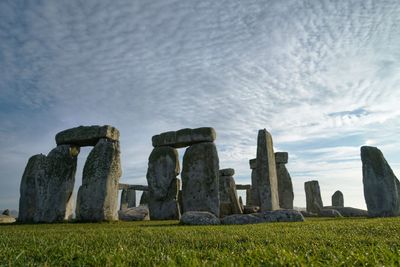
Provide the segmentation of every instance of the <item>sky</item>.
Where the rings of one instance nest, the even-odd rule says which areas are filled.
[[[284,1],[270,0],[182,0],[48,1],[1,0],[0,5],[0,144],[3,150],[0,156],[0,209],[18,209],[20,180],[29,157],[41,153],[46,154],[56,146],[54,138],[59,131],[81,125],[112,125],[120,130],[123,174],[120,183],[146,184],[147,160],[152,149],[150,137],[161,132],[206,126],[214,127],[217,133],[216,143],[220,160],[220,168],[234,168],[236,183],[249,184],[251,172],[248,161],[256,156],[257,132],[264,127],[272,134],[275,150],[289,152],[288,169],[294,182],[294,206],[305,207],[304,181],[319,180],[324,205],[331,205],[331,195],[337,190],[343,191],[345,206],[366,208],[363,192],[360,146],[370,145],[379,147],[396,174],[400,176],[400,74],[400,1],[348,0],[317,1],[288,0]],[[76,189],[81,185],[82,167],[91,148],[83,148],[79,156]],[[183,156],[184,148],[178,151]]]

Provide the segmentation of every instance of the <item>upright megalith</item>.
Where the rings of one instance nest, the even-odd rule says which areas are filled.
[[[120,206],[120,210],[125,210],[123,209],[131,208],[136,206],[136,190],[129,188],[123,188],[121,194]]]
[[[21,180],[20,189],[19,211],[18,218],[18,222],[33,222],[35,217],[36,209],[36,201],[38,193],[36,189],[39,181],[45,180],[46,174],[46,156],[41,154],[32,156],[28,161]]]
[[[306,206],[307,212],[317,214],[319,214],[323,208],[323,204],[321,196],[320,189],[318,181],[314,180],[313,181],[309,181],[304,184],[305,188],[306,198]]]
[[[83,171],[82,184],[79,189],[77,199],[76,216],[78,221],[107,221],[118,220],[117,207],[118,209],[118,190],[119,180],[122,173],[120,159],[120,149],[119,142],[105,138],[101,138],[97,143],[90,153],[86,161]]]
[[[207,211],[212,213],[218,217],[219,215],[219,160],[217,150],[215,144],[210,142],[201,143],[195,144],[186,149],[183,159],[182,180],[182,197],[184,212],[191,211]]]
[[[344,207],[344,200],[343,193],[339,190],[335,192],[332,196],[332,206],[335,207]]]
[[[180,214],[178,201],[179,181],[176,176],[180,173],[179,159],[177,150],[171,147],[165,146],[163,147],[155,147],[149,156],[147,176],[146,176],[149,188],[149,200],[148,204],[150,213],[150,218],[153,220],[180,219]]]
[[[293,209],[293,201],[294,197],[292,181],[289,173],[285,165],[288,161],[288,152],[275,152],[276,169],[278,182],[279,202],[280,208],[285,209]]]
[[[361,155],[363,175],[364,195],[368,211],[368,216],[375,217],[400,216],[400,183],[393,172],[391,168],[385,159],[381,151],[377,147],[363,146],[361,149]]]
[[[99,140],[105,138],[114,141],[118,141],[120,136],[118,129],[108,125],[100,126],[95,125],[93,126],[81,126],[65,130],[58,133],[55,138],[57,145],[68,144],[82,147],[83,146],[95,146]]]
[[[251,190],[250,188],[251,194],[250,193],[251,196],[250,203],[247,203],[247,205],[260,206],[260,201],[257,182],[258,182],[256,166],[257,166],[256,161],[256,159],[250,159],[249,162],[250,167],[251,171]]]
[[[236,189],[236,185],[233,177],[234,173],[234,169],[228,168],[230,169],[223,169],[219,171],[219,184],[220,206],[220,217],[233,214],[240,214],[244,212],[240,204]]]
[[[257,183],[258,193],[260,201],[260,209],[263,213],[263,211],[275,210],[279,209],[279,201],[278,184],[276,170],[275,157],[274,153],[272,137],[270,133],[265,129],[258,131],[257,152],[257,162],[256,166],[257,178]]]

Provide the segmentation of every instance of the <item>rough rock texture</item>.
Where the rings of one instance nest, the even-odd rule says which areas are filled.
[[[364,195],[367,206],[369,216],[373,217],[400,216],[400,183],[393,172],[391,168],[385,159],[381,151],[377,147],[363,146],[361,149],[361,155],[363,175]]]
[[[180,221],[181,224],[190,225],[216,225],[220,224],[220,221],[213,213],[201,211],[189,211],[182,214]]]
[[[118,211],[118,214],[119,220],[126,221],[138,221],[149,220],[150,218],[149,214],[149,210],[147,206],[143,205],[141,205],[141,206],[129,208],[121,210]]]
[[[331,207],[336,210],[344,217],[367,217],[368,215],[368,211],[360,209],[349,207]]]
[[[289,173],[285,165],[288,161],[288,154],[285,152],[279,152],[274,154],[277,156],[278,154],[278,158],[276,158],[276,169],[278,181],[279,202],[280,208],[287,209],[293,209],[293,201],[294,197],[292,181]],[[286,156],[281,156],[284,155]]]
[[[293,210],[276,210],[274,211],[269,211],[258,213],[248,214],[236,215],[232,215],[224,217],[221,221],[222,224],[251,224],[255,223],[276,222],[300,222],[304,221],[304,217],[299,211]]]
[[[220,176],[219,179],[219,184],[220,206],[220,217],[221,217],[232,214],[241,214],[242,210],[237,193],[234,178],[230,176]]]
[[[337,207],[344,207],[344,200],[343,193],[339,190],[335,192],[332,196],[332,206]]]
[[[36,211],[36,200],[38,192],[37,191],[37,186],[36,184],[38,180],[45,181],[46,173],[46,156],[41,154],[33,156],[29,159],[21,180],[20,189],[19,211],[18,220],[20,222],[33,222]]]
[[[250,169],[256,169],[257,165],[257,159],[250,159],[249,161]]]
[[[176,177],[180,171],[178,154],[177,150],[171,147],[168,147],[155,147],[149,156],[147,176],[146,176],[149,188],[149,204],[150,216],[152,220],[158,220],[179,219],[180,213],[178,201],[179,181]]]
[[[256,213],[260,210],[259,206],[255,206],[248,205],[244,206],[243,213],[247,214]]]
[[[257,170],[254,168],[252,168],[251,175],[251,205],[261,206],[260,205],[260,201],[258,189],[258,185]]]
[[[118,190],[119,180],[122,173],[120,159],[120,149],[118,141],[111,141],[107,139],[100,139],[96,145],[88,155],[83,171],[82,184],[79,189],[77,198],[76,217],[78,221],[110,221],[118,219],[117,209],[118,207]]]
[[[205,142],[213,142],[216,138],[216,133],[214,129],[210,127],[201,127],[203,128],[190,129],[188,128],[177,131],[172,131],[159,134],[152,137],[152,141],[153,147],[168,146],[176,148],[180,148],[193,145],[194,144]]]
[[[260,210],[263,211],[275,210],[279,209],[279,203],[278,184],[276,170],[275,157],[273,148],[272,135],[264,129],[258,131],[257,152],[257,165],[256,169],[257,173],[257,182],[258,192],[260,200]]]
[[[277,164],[280,163],[284,164],[288,163],[288,153],[286,152],[276,152],[275,155],[275,160]]]
[[[120,206],[120,210],[121,210],[134,207],[136,206],[136,190],[128,188],[123,188],[121,194]]]
[[[232,176],[236,173],[235,172],[233,168],[225,168],[227,169],[223,169],[219,170],[219,174],[220,178],[222,176]]]
[[[4,214],[0,215],[0,224],[4,224],[13,223],[17,220],[15,218],[8,215],[2,215]]]
[[[342,217],[342,214],[341,216],[340,212],[335,209],[328,209],[324,208],[322,209],[318,212],[318,216],[323,217]]]
[[[45,176],[37,176],[36,185],[36,210],[34,218],[34,222],[60,222],[66,220],[72,219],[73,209],[73,201],[72,194],[74,186],[77,163],[77,159],[75,149],[68,145],[60,145],[53,149],[47,156],[45,162]]]
[[[183,184],[182,191],[183,204],[184,212],[191,211],[208,211],[219,217],[219,160],[217,150],[215,144],[208,142],[193,145],[186,150],[183,159],[183,168],[181,176]]]
[[[304,218],[305,217],[318,217],[318,214],[312,213],[305,211],[301,210],[303,211],[300,211]]]
[[[58,133],[55,138],[57,145],[65,144],[69,144],[79,146],[95,146],[100,139],[105,138],[115,141],[119,141],[119,133],[118,129],[108,125],[100,126],[94,125],[96,126],[81,126],[65,130]]]
[[[319,212],[323,207],[322,198],[321,199],[320,189],[318,181],[313,180],[315,181],[309,181],[304,184],[305,188],[306,198],[306,208],[308,212],[318,214]]]
[[[244,206],[243,201],[241,196],[239,196],[239,202],[241,211],[243,212]]]
[[[139,204],[142,205],[148,205],[149,201],[149,191],[143,191],[141,196]]]
[[[247,206],[251,206],[252,204],[252,189],[247,189],[246,192],[246,204]]]

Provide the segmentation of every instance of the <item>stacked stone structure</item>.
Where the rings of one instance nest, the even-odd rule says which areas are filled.
[[[55,136],[57,146],[47,155],[36,155],[30,158],[24,172],[20,185],[19,222],[58,222],[71,219],[73,211],[73,203],[72,194],[75,181],[77,162],[77,157],[82,146],[94,146],[87,159],[84,168],[82,185],[79,190],[76,209],[77,219],[84,221],[92,221],[113,220],[117,219],[117,204],[118,182],[121,175],[119,141],[119,132],[115,127],[107,126],[82,126],[62,131]]]

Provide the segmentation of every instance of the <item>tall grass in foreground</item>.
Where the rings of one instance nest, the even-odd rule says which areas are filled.
[[[222,266],[277,265],[327,265],[332,266],[375,265],[400,266],[400,217],[398,218],[366,219],[308,219],[303,223],[276,223],[249,225],[219,226],[180,226],[176,221],[124,222],[89,224],[70,223],[66,224],[14,225],[0,225],[0,265],[21,266],[37,265],[58,266],[192,266],[208,266],[213,265]]]

